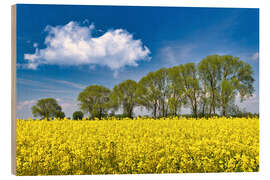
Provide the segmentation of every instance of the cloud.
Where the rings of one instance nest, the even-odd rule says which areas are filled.
[[[43,92],[44,95],[46,92],[46,95],[62,94],[70,94],[74,92],[69,90],[54,89],[31,89],[31,91],[34,91]]]
[[[241,101],[239,92],[236,96],[235,102],[240,108],[240,109],[244,110],[248,112],[257,113],[259,113],[259,96],[257,94],[253,93],[252,96],[242,102]]]
[[[58,103],[62,108],[62,111],[65,113],[66,117],[72,117],[73,112],[78,110],[80,109],[78,105],[78,102],[76,100],[72,99],[68,99],[64,98],[65,99],[57,98],[56,99]]]
[[[184,45],[169,45],[162,48],[159,53],[161,58],[162,58],[164,65],[168,67],[181,64],[184,62],[186,62],[192,57],[193,53],[192,53],[195,48],[196,48],[195,45],[191,45],[188,44]]]
[[[72,87],[78,89],[83,89],[87,86],[85,85],[69,81],[64,80],[46,79],[41,80],[43,81],[38,81],[27,79],[21,78],[17,78],[17,83],[32,87],[32,90],[37,90],[47,92],[60,92],[58,93],[69,92],[69,93],[72,91],[68,91],[66,90],[66,86],[68,87]],[[59,86],[60,84],[62,89],[59,89]],[[66,85],[65,88],[62,88],[63,85]],[[37,88],[39,89],[34,89]],[[56,85],[57,84],[59,85]]]
[[[33,47],[37,48],[38,47],[38,43],[34,43],[33,46]]]
[[[88,65],[97,65],[106,66],[115,71],[126,66],[138,66],[138,61],[150,59],[150,50],[143,44],[141,40],[135,40],[132,34],[122,29],[109,30],[99,37],[94,36],[95,27],[93,23],[89,26],[81,26],[76,22],[72,21],[67,24],[62,26],[48,26],[44,29],[48,34],[44,41],[46,48],[42,49],[36,48],[34,54],[24,54],[24,59],[28,61],[24,66],[30,69],[35,69],[42,64],[67,66]]]
[[[17,78],[17,83],[20,84],[32,87],[35,87],[41,89],[45,89],[49,88],[51,89],[55,89],[55,87],[54,86],[50,86],[47,84],[43,82],[39,81],[32,80],[28,79],[21,78]]]
[[[252,55],[252,60],[259,60],[259,53],[257,52]]]
[[[62,108],[70,108],[71,107],[75,104],[76,106],[76,103],[71,102],[64,99],[58,98],[56,98],[56,100]]]
[[[25,100],[27,101],[22,101],[17,103],[16,108],[17,106],[17,110],[21,110],[25,108],[26,106],[28,108],[32,106],[36,103],[36,100]]]
[[[83,85],[76,83],[68,81],[62,80],[54,80],[55,82],[66,85],[79,89],[83,89],[87,86]]]

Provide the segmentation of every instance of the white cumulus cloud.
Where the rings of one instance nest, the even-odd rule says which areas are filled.
[[[132,34],[122,29],[109,30],[102,35],[98,37],[93,36],[93,32],[95,31],[95,27],[93,23],[89,26],[81,26],[76,22],[72,21],[67,24],[62,26],[47,26],[45,30],[48,34],[44,41],[46,48],[40,50],[37,46],[34,54],[24,54],[24,59],[28,61],[25,67],[32,69],[36,69],[40,64],[59,65],[67,65],[71,66],[78,65],[97,65],[106,66],[115,71],[125,66],[137,66],[139,60],[146,60],[150,59],[150,50],[145,46],[143,44],[141,40],[135,40]]]

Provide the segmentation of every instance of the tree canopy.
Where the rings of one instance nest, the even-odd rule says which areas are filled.
[[[235,103],[236,98],[240,98],[242,102],[254,94],[254,82],[252,66],[236,57],[229,55],[219,56],[221,55],[212,55],[204,58],[198,64],[192,63],[182,64],[168,68],[161,68],[156,71],[148,73],[137,82],[133,80],[126,80],[114,86],[112,90],[100,85],[92,85],[87,87],[78,95],[78,99],[80,107],[83,112],[77,112],[73,113],[73,119],[81,119],[84,111],[92,118],[96,117],[100,118],[109,115],[115,115],[115,111],[122,110],[124,116],[133,117],[135,107],[144,107],[151,112],[154,118],[158,117],[177,116],[181,115],[181,107],[189,108],[194,117],[203,116],[211,116],[219,114],[223,116],[233,113],[239,112],[239,108]],[[56,117],[64,118],[65,114],[54,98],[40,99],[36,105],[32,107],[33,116],[39,116],[43,118]]]
[[[93,85],[86,87],[78,96],[78,100],[80,103],[80,107],[84,112],[89,113],[90,117],[96,117],[100,118],[107,113],[108,109],[110,108],[109,103],[110,98],[109,97],[111,92],[110,89],[107,88],[103,86],[97,85]]]
[[[76,111],[72,114],[74,115],[72,116],[74,120],[82,120],[84,115],[82,111]]]
[[[253,83],[254,81],[252,68],[249,64],[242,61],[237,57],[234,57],[230,55],[221,56],[217,55],[212,55],[205,58],[199,63],[198,68],[202,86],[206,87],[208,94],[208,98],[210,103],[209,114],[216,113],[216,109],[221,108],[222,115],[225,116],[231,107],[234,103],[237,95],[243,100],[253,95],[254,90]]]
[[[123,113],[129,117],[132,117],[134,108],[136,107],[138,103],[138,98],[137,100],[138,95],[137,92],[138,86],[136,81],[132,80],[127,80],[115,86],[114,87],[110,97],[112,107],[115,109],[119,109],[120,107],[123,109]]]
[[[138,100],[139,104],[145,107],[149,110],[152,111],[153,115],[156,119],[157,116],[159,103],[159,99],[160,91],[159,93],[157,78],[156,73],[152,72],[150,72],[139,81],[138,94]]]
[[[40,117],[44,119],[45,118],[49,119],[47,118],[61,117],[65,116],[60,105],[58,105],[57,101],[55,99],[51,98],[44,98],[46,99],[41,99],[35,104],[37,105],[32,106],[32,113],[34,117]]]

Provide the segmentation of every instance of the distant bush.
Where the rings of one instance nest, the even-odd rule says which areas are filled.
[[[79,111],[75,111],[73,114],[73,120],[82,120],[84,115],[83,112]]]
[[[57,112],[55,117],[58,118],[62,119],[65,118],[65,113],[62,111],[58,111],[60,112]]]

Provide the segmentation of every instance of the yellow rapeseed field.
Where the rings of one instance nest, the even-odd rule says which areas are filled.
[[[159,173],[180,173],[211,172],[230,172],[259,171],[259,118],[230,118],[190,119],[176,118],[145,119],[139,118],[130,119],[126,118],[119,120],[112,118],[108,120],[84,120],[78,121],[65,119],[49,121],[43,120],[17,120],[17,175],[57,175],[80,174],[116,174]]]

